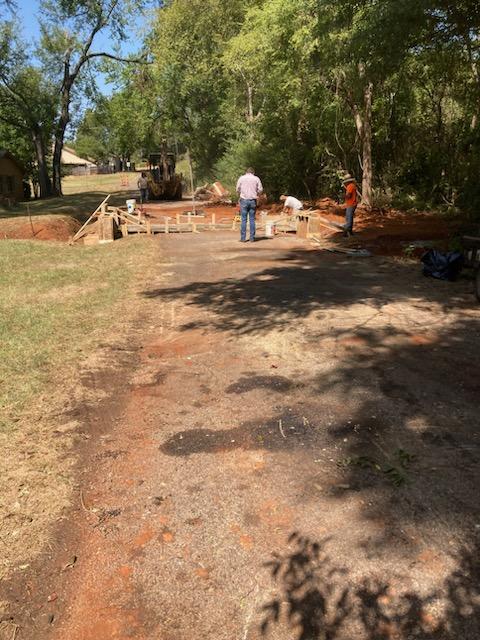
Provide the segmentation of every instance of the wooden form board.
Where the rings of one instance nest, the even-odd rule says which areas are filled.
[[[182,223],[178,224],[170,220],[166,223],[148,221],[147,225],[129,224],[125,225],[127,234],[134,233],[149,233],[153,234],[158,233],[193,233],[202,231],[221,230],[231,230],[231,224],[221,223]]]
[[[105,215],[101,215],[98,219],[98,230],[99,242],[102,243],[113,242],[115,229],[114,220],[112,216]]]
[[[105,213],[107,203],[111,195],[110,193],[100,204],[78,231],[73,237],[69,243],[72,244],[82,237],[87,233],[87,227],[94,222],[101,213]]]

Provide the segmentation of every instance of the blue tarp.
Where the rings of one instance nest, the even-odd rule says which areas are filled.
[[[446,253],[442,253],[432,248],[422,256],[421,260],[423,264],[423,274],[428,277],[433,277],[439,279],[451,281],[456,280],[462,269],[464,259],[462,253],[455,251]]]

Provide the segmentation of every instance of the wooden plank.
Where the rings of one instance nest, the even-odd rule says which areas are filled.
[[[327,220],[321,217],[322,216],[317,216],[316,218],[317,222],[323,226],[337,230],[337,229],[342,231],[345,229],[344,228],[341,224]]]
[[[114,242],[114,220],[112,216],[106,215],[103,212],[98,219],[98,228],[99,242],[101,243]]]
[[[82,226],[73,237],[69,244],[72,244],[78,239],[83,236],[86,228],[93,219],[107,202],[112,194],[108,194],[105,198]]]
[[[145,224],[145,221],[139,217],[132,214],[120,208],[116,208],[117,213],[120,218],[128,222],[130,222],[134,224]]]

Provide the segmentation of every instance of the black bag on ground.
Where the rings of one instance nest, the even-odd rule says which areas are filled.
[[[439,279],[452,281],[456,280],[462,269],[463,265],[463,257],[462,253],[455,251],[444,254],[434,249],[431,249],[422,256],[421,260],[423,264],[423,274],[428,277],[433,277]]]

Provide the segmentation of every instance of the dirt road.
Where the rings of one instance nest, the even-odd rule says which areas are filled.
[[[62,548],[44,585],[53,595],[34,613],[21,638],[65,640],[257,640],[262,637],[278,640],[423,638],[476,640],[480,633],[478,536],[480,532],[478,484],[480,444],[478,429],[480,320],[468,282],[454,285],[422,279],[417,266],[376,259],[355,259],[310,249],[307,244],[283,238],[243,245],[230,233],[159,238],[158,277],[139,295],[151,301],[140,350],[128,356],[129,342],[119,338],[119,348],[126,349],[126,370],[120,375],[93,377],[90,384],[102,385],[112,398],[100,411],[90,408],[84,422],[89,446],[79,480],[82,504],[60,531]]]

